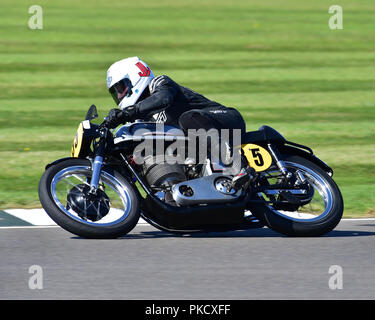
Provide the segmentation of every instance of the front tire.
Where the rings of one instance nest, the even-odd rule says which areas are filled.
[[[297,156],[284,156],[286,166],[288,170],[300,170],[308,179],[309,183],[314,182],[315,195],[322,197],[324,206],[321,213],[315,216],[306,214],[307,218],[302,218],[302,215],[298,215],[298,212],[284,212],[277,210],[270,204],[255,202],[250,205],[250,210],[260,221],[273,230],[289,236],[304,237],[308,237],[319,236],[327,233],[334,229],[341,220],[344,208],[342,196],[338,187],[331,177],[323,170],[313,163],[304,158]],[[253,200],[266,200],[262,194],[255,194]]]
[[[60,226],[64,229],[76,235],[86,238],[116,238],[124,235],[132,230],[136,225],[140,216],[140,209],[138,196],[133,187],[125,178],[116,171],[110,168],[104,166],[100,178],[101,194],[106,194],[105,200],[109,198],[110,204],[107,203],[108,210],[103,211],[100,205],[98,206],[99,201],[95,202],[98,212],[106,213],[103,219],[100,215],[97,219],[92,219],[91,216],[86,216],[81,212],[78,213],[74,211],[74,205],[69,204],[69,195],[72,191],[77,192],[75,187],[83,191],[82,186],[87,186],[91,177],[91,165],[89,160],[83,159],[67,159],[49,167],[42,176],[39,183],[39,199],[44,209],[51,218]],[[93,211],[91,207],[91,215]]]

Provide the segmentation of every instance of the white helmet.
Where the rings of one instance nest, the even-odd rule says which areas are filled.
[[[135,104],[151,81],[155,77],[148,65],[137,57],[130,57],[113,63],[109,68],[107,72],[107,86],[113,98],[118,106],[122,109]]]

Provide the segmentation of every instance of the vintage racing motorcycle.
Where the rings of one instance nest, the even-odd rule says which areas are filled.
[[[47,213],[59,226],[76,235],[87,238],[114,238],[126,235],[136,226],[140,217],[153,226],[161,230],[174,233],[184,233],[239,230],[265,226],[284,235],[293,236],[319,236],[331,231],[339,222],[343,213],[343,201],[339,188],[332,179],[333,171],[329,166],[315,156],[310,148],[287,140],[272,127],[262,126],[256,131],[248,132],[241,137],[242,149],[250,165],[256,172],[256,178],[238,191],[230,187],[231,177],[212,170],[212,163],[196,164],[190,161],[180,164],[147,160],[141,165],[134,163],[133,152],[142,139],[173,141],[177,139],[188,139],[183,133],[176,135],[176,128],[166,125],[161,133],[155,123],[138,121],[124,125],[114,132],[108,129],[105,121],[100,125],[90,122],[98,117],[96,108],[93,104],[87,112],[86,119],[80,123],[72,146],[71,157],[59,159],[47,165],[39,183],[39,196],[41,204]],[[139,138],[139,129],[145,129],[145,134]]]

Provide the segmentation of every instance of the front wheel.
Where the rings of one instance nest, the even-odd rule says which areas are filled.
[[[311,199],[305,204],[298,206],[288,204],[282,205],[273,204],[272,202],[279,199],[261,192],[253,195],[254,202],[250,204],[250,211],[263,223],[273,230],[289,236],[320,236],[334,229],[341,219],[344,207],[341,193],[338,187],[331,177],[326,172],[316,165],[304,158],[297,156],[285,156],[284,163],[289,172],[300,173],[306,178],[311,189]],[[272,166],[264,173],[263,180],[270,186],[279,182],[282,176],[277,167]]]
[[[91,165],[89,160],[81,159],[67,159],[49,167],[44,173],[39,183],[39,196],[41,204],[49,216],[59,225],[66,230],[81,237],[90,238],[115,238],[123,235],[131,231],[136,225],[140,216],[139,201],[138,197],[131,184],[115,170],[104,166],[101,173],[98,188],[96,194],[90,193]]]

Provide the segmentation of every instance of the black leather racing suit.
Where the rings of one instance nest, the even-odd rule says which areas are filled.
[[[136,104],[137,110],[142,119],[165,123],[166,124],[177,126],[184,130],[191,129],[198,129],[202,128],[208,130],[212,128],[219,129],[241,129],[242,133],[246,131],[246,127],[245,122],[240,113],[235,108],[229,108],[208,99],[202,95],[188,88],[179,85],[167,76],[161,75],[153,79],[149,86],[150,96],[144,99]]]
[[[218,128],[237,129],[246,130],[245,123],[240,113],[235,108],[229,108],[208,99],[202,95],[188,88],[179,85],[167,76],[163,75],[154,78],[149,86],[150,96],[137,103],[138,114],[142,116],[143,119],[152,120],[159,122],[163,122],[170,125],[181,126],[182,129],[195,129],[193,122],[193,127],[189,126],[189,120],[187,115],[191,115],[195,112],[201,115],[206,115],[208,119],[213,122],[203,129]]]

